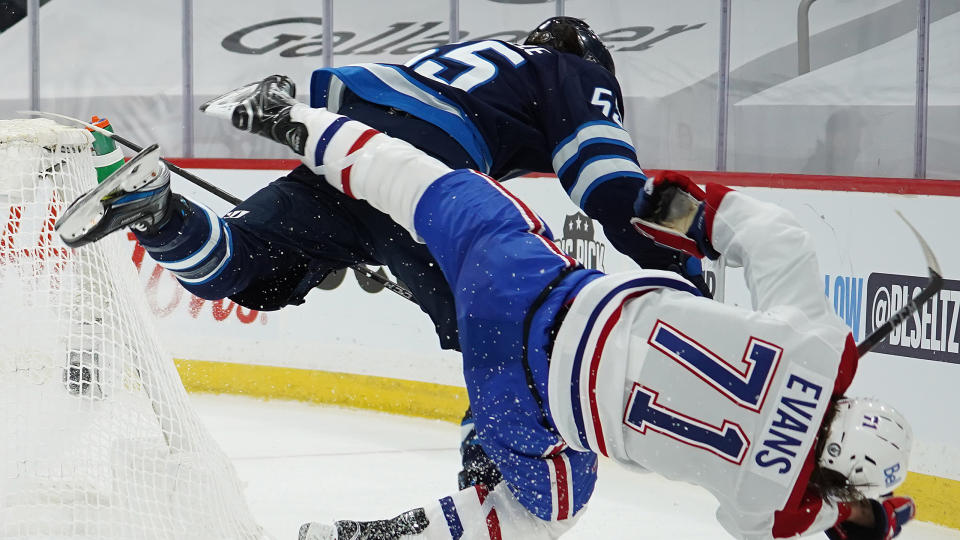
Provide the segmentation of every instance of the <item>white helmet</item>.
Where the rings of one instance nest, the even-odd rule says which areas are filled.
[[[903,416],[893,408],[877,400],[865,398],[844,398],[837,401],[837,412],[829,427],[829,433],[817,462],[821,467],[835,471],[845,476],[851,486],[856,487],[864,496],[875,499],[901,485],[906,478],[909,456],[912,444],[912,430]]]

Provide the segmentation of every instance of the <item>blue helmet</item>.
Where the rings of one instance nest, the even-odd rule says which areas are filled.
[[[539,25],[528,35],[523,44],[528,45],[540,45],[547,46],[562,52],[572,53],[586,60],[598,63],[611,73],[615,75],[615,66],[611,55],[598,36],[585,21],[573,17],[559,16],[548,19]]]

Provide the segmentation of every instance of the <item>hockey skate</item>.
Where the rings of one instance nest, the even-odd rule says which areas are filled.
[[[278,75],[272,75],[260,81],[251,83],[226,93],[201,105],[200,110],[211,116],[228,119],[238,129],[261,135],[288,146],[298,154],[303,155],[307,137],[307,128],[301,123],[290,121],[290,109],[300,103],[294,99],[296,90],[295,85],[289,77]]]
[[[417,508],[401,514],[389,520],[383,520],[363,522],[344,520],[338,521],[333,525],[318,523],[308,523],[301,526],[298,536],[299,540],[398,540],[403,536],[421,534],[430,524],[423,508]]]
[[[127,226],[142,230],[146,230],[163,224],[169,217],[171,197],[169,171],[159,160],[159,147],[155,144],[144,149],[102,182],[73,202],[63,213],[55,223],[55,230],[66,245],[75,248],[96,241],[113,232]]]

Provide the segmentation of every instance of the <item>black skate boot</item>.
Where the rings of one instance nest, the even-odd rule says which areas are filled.
[[[307,129],[302,123],[290,121],[290,110],[299,103],[294,99],[296,90],[295,85],[290,78],[280,75],[272,75],[258,82],[254,82],[226,93],[201,105],[200,110],[212,116],[229,119],[236,128],[263,136],[286,145],[299,155],[303,155],[307,137]]]
[[[299,540],[396,540],[405,535],[416,535],[422,533],[430,524],[423,508],[418,508],[403,513],[389,520],[383,520],[363,522],[344,520],[338,521],[333,525],[317,523],[308,523],[301,526],[299,533]]]
[[[102,182],[73,202],[56,221],[55,229],[65,244],[74,248],[96,241],[113,232],[127,226],[143,231],[158,228],[168,221],[172,210],[169,171],[159,160],[159,146],[154,144],[140,152]]]

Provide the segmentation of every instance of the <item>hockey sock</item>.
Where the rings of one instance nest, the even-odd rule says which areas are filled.
[[[414,212],[422,194],[431,183],[453,170],[404,141],[387,136],[364,124],[322,109],[315,109],[297,105],[291,110],[291,119],[307,126],[308,136],[303,162],[317,174],[322,174],[331,185],[353,198],[366,200],[374,207],[388,214],[420,241],[413,224]]]
[[[492,488],[481,485],[470,487],[438,500],[424,507],[429,526],[422,534],[428,540],[444,538],[459,538],[463,540],[486,540],[496,538],[522,538],[526,540],[543,540],[557,538],[565,532],[578,520],[578,516],[564,520],[543,520],[533,515],[519,503],[503,482]]]
[[[200,286],[216,278],[230,261],[232,254],[232,241],[229,226],[211,210],[178,195],[174,195],[174,201],[170,201],[175,206],[168,221],[163,226],[149,233],[134,231],[138,240],[152,258],[165,268],[173,273],[184,285]]]

